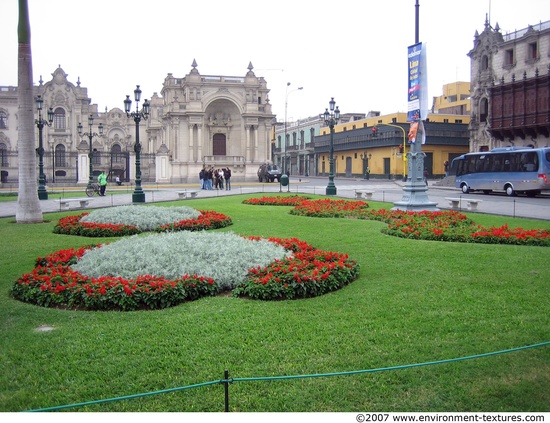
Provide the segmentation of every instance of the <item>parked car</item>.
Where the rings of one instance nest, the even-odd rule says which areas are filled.
[[[259,182],[273,182],[276,180],[280,182],[282,174],[281,168],[276,165],[266,164],[262,164],[259,168],[257,173]]]

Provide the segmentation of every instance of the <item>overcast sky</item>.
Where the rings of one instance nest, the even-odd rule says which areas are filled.
[[[67,74],[69,81],[76,84],[78,77],[99,110],[123,107],[123,99],[139,84],[146,99],[156,92],[160,95],[164,79],[169,72],[180,78],[189,73],[194,58],[202,75],[245,76],[250,61],[257,76],[264,76],[268,85],[270,102],[279,121],[284,121],[286,97],[288,120],[322,114],[333,96],[342,113],[379,111],[384,114],[407,110],[407,47],[415,42],[415,0],[346,0],[338,1],[288,0],[267,1],[241,0],[178,1],[170,0],[95,0],[90,2],[70,0],[28,0],[31,21],[34,82],[48,81],[59,64]],[[470,80],[470,63],[467,53],[472,49],[474,32],[483,32],[486,13],[494,27],[497,22],[504,34],[550,19],[550,0],[420,0],[420,41],[427,45],[429,97],[441,95],[443,84]],[[17,41],[18,0],[0,0],[2,22],[0,29],[2,44],[2,63],[0,67],[0,86],[17,85]],[[302,85],[303,91],[292,91]]]

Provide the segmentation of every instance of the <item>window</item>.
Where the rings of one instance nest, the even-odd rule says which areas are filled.
[[[112,163],[123,163],[124,159],[122,153],[121,146],[118,144],[114,144],[111,149],[111,159]]]
[[[482,57],[481,64],[481,70],[484,71],[488,70],[489,66],[489,60],[487,55],[485,55]]]
[[[93,153],[92,160],[93,165],[101,165],[101,156],[100,152],[97,151],[97,149],[93,149]]]
[[[0,162],[2,167],[7,167],[9,166],[8,161],[7,147],[5,143],[0,143]]]
[[[505,51],[504,56],[504,65],[506,66],[510,66],[514,65],[514,53],[513,49],[509,49]]]
[[[65,129],[66,127],[65,110],[61,108],[56,108],[54,112],[54,129],[58,130]]]
[[[485,122],[486,122],[488,114],[488,102],[487,98],[482,98],[480,102],[479,109],[479,119],[480,123]]]
[[[537,42],[533,42],[528,45],[528,55],[527,59],[531,61],[533,61],[537,59],[538,57],[538,49]]]
[[[0,111],[0,129],[7,129],[7,113],[4,111]]]
[[[58,144],[55,148],[55,166],[58,167],[65,167],[67,166],[66,159],[66,149],[64,145],[60,144]]]

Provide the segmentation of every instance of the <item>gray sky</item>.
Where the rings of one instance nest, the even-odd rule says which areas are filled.
[[[255,74],[267,79],[270,102],[279,120],[284,120],[286,97],[288,120],[322,114],[333,96],[342,113],[378,110],[384,114],[407,110],[407,47],[415,42],[415,0],[350,0],[336,1],[288,0],[266,1],[240,0],[224,1],[216,0],[192,2],[167,0],[96,0],[89,2],[70,0],[28,0],[31,20],[34,81],[37,85],[41,76],[47,82],[59,64],[68,75],[69,81],[76,84],[78,77],[99,110],[116,107],[123,109],[123,100],[139,83],[145,99],[160,91],[167,73],[183,78],[190,70],[194,58],[202,75],[244,76],[251,61]],[[472,48],[474,32],[483,32],[486,14],[490,14],[490,23],[494,26],[498,23],[504,34],[550,19],[550,2],[546,0],[420,0],[420,41],[427,45],[429,97],[441,95],[441,85],[459,80],[470,81],[470,63],[467,54]],[[18,0],[0,0],[1,14],[2,63],[0,67],[0,86],[17,85],[17,36]],[[292,91],[302,85],[304,90]]]

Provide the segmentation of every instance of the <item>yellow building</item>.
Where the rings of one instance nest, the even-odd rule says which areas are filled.
[[[365,119],[339,124],[334,127],[334,152],[335,174],[341,177],[355,177],[364,176],[367,167],[370,171],[370,178],[396,178],[405,177],[407,170],[406,153],[409,148],[408,138],[409,124],[407,120],[407,113],[396,113],[380,116],[378,112],[370,112]],[[443,177],[445,173],[445,162],[451,163],[452,159],[469,151],[468,125],[471,117],[467,115],[432,113],[425,122],[427,140],[422,149],[425,154],[425,165],[430,177]],[[315,142],[318,175],[326,175],[329,171],[329,151],[330,129],[323,126]]]
[[[433,98],[433,103],[432,110],[434,113],[464,115],[470,115],[471,106],[470,105],[470,82],[458,81],[443,86],[443,95]]]

